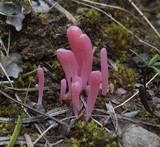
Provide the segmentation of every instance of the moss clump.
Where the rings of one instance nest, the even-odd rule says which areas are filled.
[[[0,125],[0,136],[3,136],[9,133],[9,134],[12,133],[14,127],[14,123],[12,122],[1,122]]]
[[[104,128],[100,127],[92,121],[89,123],[87,123],[83,121],[77,121],[75,124],[74,128],[71,131],[69,135],[72,136],[69,141],[70,143],[70,147],[78,147],[85,146],[89,147],[102,146],[107,147],[111,146],[114,147],[118,146],[117,143],[117,137],[111,134],[108,134]]]
[[[1,105],[0,108],[0,115],[1,117],[6,116],[11,116],[12,117],[17,114],[18,111],[16,111],[18,110],[12,107],[14,106],[10,105]],[[16,106],[16,108],[17,108],[17,107]]]
[[[45,21],[49,18],[48,17],[47,13],[41,13],[40,12],[39,17],[41,20],[41,21]]]
[[[115,85],[126,88],[127,89],[133,89],[135,85],[136,81],[136,75],[135,71],[131,68],[126,67],[124,64],[119,63],[119,61],[117,61],[117,63],[118,71],[115,71],[111,70],[111,80],[114,84]]]
[[[106,27],[103,32],[104,32],[104,34],[108,39],[109,40],[108,43],[110,54],[112,54],[112,57],[116,58],[118,57],[120,61],[125,61],[127,56],[126,55],[126,51],[127,53],[128,49],[132,47],[132,41],[131,37],[126,30],[125,30],[121,27],[114,23],[112,23],[112,24]]]

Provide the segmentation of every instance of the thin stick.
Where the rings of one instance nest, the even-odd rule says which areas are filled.
[[[118,108],[122,106],[136,96],[139,92],[139,90],[137,90],[134,94],[125,101],[119,105],[115,106],[114,109]],[[152,82],[158,75],[158,73],[156,74],[146,83],[146,88],[148,85],[148,84]]]
[[[113,17],[111,16],[113,15],[109,14],[102,10],[94,6],[81,2],[80,2],[76,0],[72,0],[72,1],[86,6],[97,10],[98,11],[99,11],[107,16],[117,24],[120,26],[129,33],[136,38],[139,42],[144,44],[154,49],[159,53],[160,53],[160,50],[152,45],[144,41],[136,35],[131,31],[129,30],[122,24]]]
[[[152,29],[157,35],[160,39],[160,34],[159,33],[148,19],[136,5],[132,0],[129,0],[129,1],[131,4],[137,11],[144,19]]]
[[[137,91],[130,97],[122,103],[114,107],[114,109],[116,109],[122,106],[128,102],[133,98],[139,93],[139,90]]]
[[[62,125],[65,125],[67,128],[67,124],[53,117],[48,115],[33,108],[26,104],[24,104],[21,102],[11,97],[7,94],[5,93],[1,90],[0,89],[0,93],[7,98],[8,98],[18,104],[22,105],[22,106],[31,110],[37,113],[38,114],[45,116],[54,121]]]
[[[55,126],[55,124],[50,125],[42,134],[41,132],[41,134],[33,143],[34,146],[47,132],[51,129],[51,128]]]
[[[9,83],[9,81],[0,81],[0,84],[7,84],[14,83],[14,81],[12,79]]]
[[[81,1],[90,3],[96,5],[104,7],[112,8],[124,11],[128,13],[131,13],[129,11],[123,8],[117,6],[105,4],[103,3],[96,2],[89,0],[81,0]]]
[[[70,13],[58,3],[53,1],[54,0],[44,0],[47,2],[53,7],[57,9],[60,13],[64,14],[67,18],[69,20],[73,22],[73,24],[76,24],[74,25],[78,24],[78,21],[74,18],[72,14]]]
[[[33,92],[38,91],[38,87],[32,88],[16,88],[10,87],[6,87],[5,90],[11,91],[24,92]],[[46,86],[45,85],[44,90],[49,90],[49,88],[50,87]],[[2,83],[3,83],[3,82],[2,81]]]
[[[11,35],[10,30],[9,28],[8,40],[8,48],[7,53],[7,57],[9,57],[10,47],[10,37]]]
[[[33,144],[33,143],[30,136],[28,134],[24,134],[24,136],[26,140],[27,147],[34,147]]]
[[[6,71],[1,63],[0,62],[0,67],[8,80],[11,86],[12,88],[13,86],[13,85]]]
[[[6,54],[7,56],[8,57],[9,57],[8,52],[1,38],[0,39],[0,43],[2,47],[2,48]]]

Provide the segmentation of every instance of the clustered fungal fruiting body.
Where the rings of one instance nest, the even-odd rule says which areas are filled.
[[[80,102],[79,98],[82,91],[86,91],[86,92],[88,96],[86,109],[85,116],[85,120],[87,121],[90,119],[92,111],[93,111],[96,100],[100,87],[102,87],[102,95],[106,95],[108,90],[108,71],[107,56],[107,52],[105,48],[101,49],[100,53],[101,71],[92,71],[93,55],[93,51],[91,42],[89,38],[86,34],[83,34],[80,28],[76,26],[70,26],[67,30],[67,34],[68,40],[72,50],[68,50],[61,48],[57,50],[57,57],[62,66],[63,69],[65,73],[66,79],[61,80],[60,100],[65,100],[66,96],[65,91],[66,93],[67,84],[69,90],[68,94],[71,98],[73,107],[74,115],[78,116],[80,109]]]
[[[92,111],[93,111],[97,96],[100,88],[102,88],[102,94],[104,97],[107,93],[108,89],[108,69],[107,56],[107,52],[105,48],[102,48],[100,52],[101,71],[92,71],[93,55],[93,51],[91,42],[89,38],[86,34],[83,34],[80,28],[76,26],[70,26],[67,30],[67,34],[68,40],[72,50],[68,50],[61,48],[57,50],[57,57],[62,66],[63,69],[65,73],[66,79],[62,79],[61,82],[60,101],[65,100],[69,95],[71,98],[73,107],[74,115],[77,116],[79,115],[80,107],[80,94],[84,91],[86,91],[87,95],[88,96],[86,109],[85,114],[85,120],[87,121],[90,119]],[[39,90],[38,103],[40,105],[42,105],[42,101],[44,86],[44,73],[43,68],[38,67],[38,72],[39,85],[38,90]],[[66,95],[67,84],[69,90],[67,94]]]

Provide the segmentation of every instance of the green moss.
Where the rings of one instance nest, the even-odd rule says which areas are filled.
[[[0,125],[0,135],[2,136],[3,135],[4,136],[6,134],[11,133],[13,128],[14,128],[13,122],[1,122]]]
[[[12,107],[14,106],[10,105],[1,105],[0,108],[0,115],[1,117],[6,116],[12,116],[12,117],[17,114],[18,111],[16,111],[18,110]],[[17,107],[16,106],[16,108],[17,108]]]
[[[118,146],[117,144],[117,140],[116,136],[113,135],[106,132],[106,130],[102,127],[100,127],[92,121],[89,123],[83,122],[85,121],[78,121],[76,122],[74,127],[71,131],[69,135],[75,137],[71,137],[69,141],[70,141],[70,146],[73,147],[77,147],[86,146],[90,147],[101,146],[105,146],[115,144]]]
[[[125,61],[127,57],[127,53],[128,49],[132,46],[132,41],[131,37],[127,32],[126,30],[125,30],[121,27],[114,23],[110,24],[112,25],[108,25],[105,27],[103,32],[105,36],[106,36],[109,41],[108,42],[109,47],[110,47],[109,51],[112,55],[112,59],[114,57],[119,57],[117,58],[121,61]]]
[[[48,19],[48,14],[46,13],[41,13],[40,12],[39,17],[41,20],[42,21],[44,21]]]
[[[118,71],[115,71],[111,70],[110,78],[111,80],[114,84],[115,85],[121,87],[123,87],[129,89],[133,89],[135,85],[136,81],[136,75],[135,71],[131,68],[128,67],[123,64],[119,63],[119,61],[117,61],[117,63]]]

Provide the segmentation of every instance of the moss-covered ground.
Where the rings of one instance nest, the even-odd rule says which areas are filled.
[[[22,59],[18,64],[22,67],[23,71],[16,80],[11,78],[14,82],[13,87],[21,89],[34,88],[38,81],[36,69],[39,66],[47,68],[51,75],[45,73],[45,86],[49,86],[45,92],[44,90],[43,103],[44,109],[47,111],[58,108],[70,108],[70,100],[60,103],[58,99],[59,98],[60,80],[65,77],[61,66],[57,60],[55,53],[58,48],[70,48],[66,36],[66,29],[72,24],[65,16],[53,8],[49,13],[31,13],[26,15],[23,24],[23,29],[18,32],[12,27],[5,23],[5,16],[0,15],[0,36],[6,46],[8,43],[8,35],[9,29],[11,34],[10,41],[10,52],[17,52],[21,54]],[[106,97],[99,96],[97,100],[95,108],[103,110],[106,110],[105,103],[112,102],[113,106],[115,106],[121,103],[130,97],[135,91],[136,85],[143,82],[143,75],[141,67],[136,64],[133,59],[134,56],[130,50],[131,49],[139,53],[146,53],[150,58],[157,54],[157,51],[150,47],[139,42],[134,36],[117,24],[111,19],[102,13],[94,9],[69,1],[59,2],[68,11],[79,21],[78,25],[90,38],[95,49],[94,56],[94,64],[93,69],[100,69],[99,64],[99,52],[101,48],[106,47],[108,54],[108,58],[111,59],[118,69],[117,71],[111,66],[109,69],[109,82],[113,91],[108,93]],[[114,127],[110,121],[105,125],[103,127],[99,126],[93,121],[89,123],[84,122],[83,117],[74,123],[73,127],[63,136],[62,134],[61,127],[57,127],[46,134],[48,141],[55,142],[63,138],[65,141],[57,145],[74,147],[91,146],[98,146],[115,147],[119,146],[119,138],[114,129]],[[158,48],[160,48],[159,39],[148,24],[144,20],[136,11],[127,0],[123,3],[115,0],[114,4],[127,10],[128,12],[114,8],[109,8],[107,7],[103,9],[105,11],[121,23],[129,30],[133,32],[136,36]],[[20,105],[16,104],[0,94],[0,117],[9,118],[12,120],[8,122],[4,121],[0,122],[0,137],[5,136],[11,136],[15,126],[14,120],[20,115],[24,118],[28,117]],[[120,114],[133,111],[139,111],[138,115],[135,116],[134,119],[148,122],[154,124],[159,124],[159,119],[146,111],[137,96],[119,108],[115,109],[116,113]],[[147,2],[137,0],[135,3],[151,21],[156,27],[156,17],[160,9],[160,4],[159,0]],[[33,102],[37,102],[38,95],[38,91],[24,91],[4,90],[10,85],[6,84],[0,84],[0,89],[15,98],[15,93],[17,93],[23,103]],[[33,137],[38,137],[39,135],[33,123],[29,123],[22,126],[21,137],[26,133]],[[154,92],[154,95],[160,98],[160,81],[158,76],[150,83],[149,88],[151,92]],[[95,118],[102,123],[103,120],[102,113],[98,111],[94,111]],[[126,90],[126,93],[122,95],[116,93],[117,88],[122,88]],[[147,82],[151,79],[156,72],[152,71],[147,74]],[[144,126],[158,135],[160,135],[158,131],[153,127]],[[67,117],[63,114],[56,117],[60,119]],[[1,81],[6,80],[6,77],[2,76],[0,78]],[[108,133],[105,127],[110,129],[113,133]],[[155,28],[159,31],[160,27]],[[50,125],[46,124],[46,128]]]

